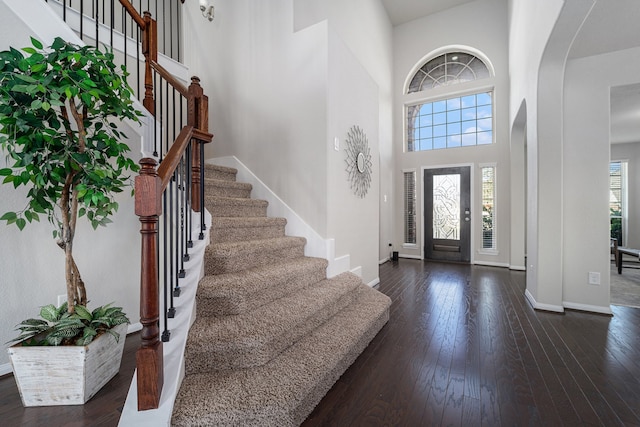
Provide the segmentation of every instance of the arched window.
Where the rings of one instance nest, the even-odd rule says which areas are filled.
[[[490,77],[490,73],[488,68],[482,60],[471,54],[463,52],[450,52],[439,56],[426,62],[415,74],[409,86],[408,93],[423,91],[428,90],[441,85],[447,85]]]
[[[493,143],[493,91],[484,89],[480,91],[471,91],[455,96],[435,99],[432,101],[406,106],[407,130],[407,151],[418,151],[490,144]],[[438,87],[473,81],[491,77],[490,69],[485,62],[473,54],[460,51],[455,51],[442,54],[429,60],[417,70],[411,79],[406,93],[424,92],[427,96],[429,91]]]

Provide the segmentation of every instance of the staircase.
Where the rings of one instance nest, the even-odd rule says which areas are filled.
[[[326,278],[327,260],[304,256],[305,238],[285,236],[286,219],[266,217],[267,201],[250,199],[251,185],[235,182],[236,169],[206,165],[205,205],[212,215],[211,242],[205,253],[205,275],[199,283],[196,299],[197,316],[189,334],[185,354],[185,377],[175,402],[172,420],[173,426],[296,426],[301,424],[334,383],[353,362],[388,320],[390,299],[366,285],[355,275],[346,272],[331,279]]]

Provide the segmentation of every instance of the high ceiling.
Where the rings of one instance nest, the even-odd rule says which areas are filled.
[[[381,0],[393,25],[398,25],[429,15],[463,4],[468,3],[475,0]]]
[[[580,58],[618,50],[640,47],[640,0],[597,0],[591,12],[576,37],[569,53],[569,58]],[[611,143],[618,143],[636,141],[640,140],[640,86],[635,85],[611,89]],[[398,25],[476,0],[381,0],[393,25]]]

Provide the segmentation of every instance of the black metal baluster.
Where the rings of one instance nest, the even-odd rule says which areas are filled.
[[[122,29],[124,44],[124,64],[127,69],[128,69],[127,64],[127,60],[128,56],[127,51],[127,19],[128,13],[124,7],[123,8],[123,16],[122,20],[123,26],[123,31]]]
[[[191,199],[192,169],[192,153],[193,139],[188,145],[185,154],[187,160],[186,173],[186,189],[185,193],[187,218],[186,222],[187,236],[184,237],[188,240],[187,241],[184,258],[184,262],[188,262],[190,259],[189,249],[193,247],[192,232],[193,223],[192,220]]]
[[[161,338],[162,342],[168,342],[170,339],[170,331],[168,328],[168,318],[171,317],[167,308],[168,306],[168,297],[170,286],[168,282],[167,259],[167,217],[166,213],[167,209],[167,190],[163,194],[163,235],[162,239],[163,243],[163,260],[162,269],[163,279],[162,283],[163,289],[163,297],[164,309],[163,311],[164,327]]]
[[[81,40],[84,40],[83,26],[84,16],[84,1],[80,1],[80,24],[79,35]]]
[[[158,81],[159,95],[160,100],[159,104],[160,108],[160,119],[159,123],[160,129],[160,158],[163,159],[164,139],[164,132],[165,134],[164,128],[163,105],[163,101],[162,81],[159,77]]]
[[[157,121],[155,116],[151,116],[153,130],[154,136],[154,154],[153,152],[154,157],[159,158],[161,157],[161,152],[159,157],[158,148],[158,142],[160,142],[160,148],[161,146],[161,133],[159,136],[157,133]],[[153,81],[154,93],[158,93],[155,89],[157,85],[156,73],[153,73]],[[156,95],[154,98],[154,111],[158,112],[158,100]]]
[[[113,48],[114,42],[113,43],[114,32],[114,20],[115,10],[114,1],[116,0],[111,0],[110,5],[110,43]]]
[[[143,99],[141,92],[141,88],[140,83],[141,85],[140,72],[140,43],[141,29],[138,27],[136,34],[136,72],[137,92],[137,96],[139,100]]]
[[[95,34],[95,46],[98,47],[99,43],[99,8],[98,1],[100,0],[95,0],[96,4],[95,12],[94,16],[96,33]],[[126,57],[125,59],[125,65],[126,63]]]
[[[206,229],[205,219],[204,198],[204,144],[199,142],[200,156],[200,189],[199,187],[200,195],[200,227],[201,231],[199,235],[199,240],[204,240],[204,232]]]
[[[177,288],[177,267],[175,264],[174,248],[175,250],[174,237],[175,228],[174,209],[174,190],[175,170],[173,176],[169,183],[169,207],[168,211],[170,228],[169,233],[169,252],[170,280],[171,288],[174,289],[174,281]],[[170,291],[170,307],[168,311],[169,318],[174,318],[175,316],[176,310],[174,306],[174,293]]]

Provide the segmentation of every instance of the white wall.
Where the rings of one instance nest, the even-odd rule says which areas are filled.
[[[44,217],[40,223],[29,224],[21,233],[15,226],[6,226],[4,222],[0,226],[0,287],[3,291],[4,308],[0,313],[0,342],[4,343],[18,335],[12,329],[24,318],[37,316],[40,306],[57,303],[57,295],[66,294],[64,267],[64,255],[52,239],[52,229]],[[140,269],[139,264],[140,248],[139,223],[134,213],[134,204],[129,192],[124,192],[117,199],[120,204],[119,212],[112,218],[114,223],[105,228],[101,228],[94,232],[83,219],[79,220],[74,249],[75,258],[86,286],[91,307],[113,302],[122,307],[134,323],[139,321],[139,285]],[[19,48],[31,45],[28,37],[34,33],[4,3],[0,1],[0,49],[4,50],[11,46]],[[10,185],[0,185],[0,212],[19,210],[24,206],[26,192],[23,188],[17,191]],[[139,152],[140,140],[131,130],[124,127],[124,131],[131,136],[128,142],[134,152]],[[8,363],[7,353],[3,351],[0,355],[0,365]],[[47,7],[45,2],[35,2],[30,8]],[[5,155],[0,157],[0,168],[5,166]],[[48,32],[55,33],[55,26],[48,25]],[[33,15],[45,16],[45,10]],[[48,23],[52,22],[56,17],[50,17]]]
[[[204,22],[196,6],[186,3],[186,27],[194,30],[185,36],[185,59],[199,77],[210,101],[210,130],[216,135],[206,157],[235,156],[324,238],[336,238],[336,256],[351,255],[351,268],[362,267],[364,281],[377,280],[377,261],[383,245],[377,237],[381,230],[390,238],[390,211],[388,205],[378,206],[379,181],[383,179],[378,164],[383,162],[387,176],[391,165],[389,148],[380,156],[378,135],[384,134],[389,147],[391,128],[391,102],[389,98],[391,74],[391,27],[380,3],[375,0],[362,0],[348,7],[336,1],[328,4],[314,0],[277,0],[272,1],[242,0],[216,4],[216,18],[212,23]],[[363,224],[355,219],[340,217],[335,213],[352,201],[344,195],[341,188],[329,189],[329,183],[338,178],[336,185],[348,186],[343,159],[337,162],[332,158],[334,137],[338,135],[343,145],[346,134],[343,124],[335,125],[331,117],[355,124],[362,111],[369,117],[370,108],[375,108],[374,122],[366,124],[374,146],[376,168],[373,178],[375,182],[364,206],[352,212],[367,219],[366,245],[352,232]],[[346,83],[339,75],[354,76],[353,84],[375,82],[365,99],[351,96],[346,89],[335,98],[333,86]],[[342,63],[331,58],[346,58],[350,63]],[[348,109],[358,114],[343,115]],[[376,236],[375,242],[369,242],[369,236]],[[386,217],[380,226],[379,215]],[[370,253],[370,244],[378,250]],[[339,155],[345,155],[342,146]]]
[[[186,26],[195,30],[186,37],[185,58],[193,73],[200,76],[205,93],[209,96],[210,130],[215,136],[207,152],[207,158],[234,155],[319,233],[326,236],[326,139],[327,34],[326,24],[320,24],[293,34],[293,8],[291,0],[277,0],[266,2],[254,0],[243,0],[216,4],[216,19],[210,23],[202,18],[195,2],[185,3],[187,20]]]
[[[544,51],[563,4],[564,0],[544,0],[533,2],[525,0],[509,0],[509,71],[511,82],[509,125],[511,129],[523,102],[526,106],[526,118],[523,123],[526,128],[525,139],[527,143],[527,175],[526,179],[527,191],[526,234],[527,250],[527,294],[534,305],[539,296],[538,249],[538,234],[539,230],[538,217],[538,127],[538,85],[540,65]],[[546,308],[561,307],[561,297],[557,294],[556,297],[544,301]],[[516,206],[522,206],[523,201],[515,198],[511,201]],[[552,282],[559,287],[559,278],[554,278]],[[514,170],[519,175],[523,170]]]
[[[337,256],[350,255],[351,267],[362,267],[362,273],[365,283],[377,282],[378,276],[379,210],[379,178],[380,174],[378,124],[379,113],[378,102],[378,87],[337,34],[330,30],[329,37],[329,68],[328,113],[327,134],[337,136],[340,140],[340,148],[337,152],[332,144],[327,144],[328,198],[328,236],[336,238],[335,252]],[[368,141],[372,165],[372,182],[365,197],[361,198],[353,194],[346,169],[347,134],[353,126],[357,126],[364,131]]]
[[[473,235],[472,262],[509,266],[510,197],[509,190],[509,136],[508,127],[509,101],[507,0],[479,0],[395,27],[394,32],[394,114],[395,192],[398,196],[395,201],[395,226],[396,246],[400,247],[401,255],[419,257],[423,255],[422,201],[423,187],[422,167],[432,167],[462,164],[474,164],[474,173],[472,193],[476,196],[472,212],[472,229]],[[483,146],[404,153],[404,101],[417,99],[418,94],[403,95],[405,82],[427,55],[436,50],[450,45],[462,45],[483,52],[495,68],[495,77],[472,83],[457,84],[455,90],[461,90],[487,85],[494,88],[495,144]],[[497,254],[491,255],[480,253],[482,237],[480,193],[480,164],[491,163],[496,164],[497,180],[496,207],[497,229]],[[417,208],[418,240],[415,248],[401,247],[404,234],[403,221],[403,188],[402,173],[404,169],[415,169],[417,173]],[[429,96],[444,96],[451,88],[438,88],[431,90]]]
[[[628,160],[628,172],[627,191],[628,197],[627,201],[628,215],[626,239],[623,245],[632,248],[640,248],[640,141],[633,143],[611,144],[611,161],[624,160]]]
[[[563,298],[565,306],[586,306],[608,312],[610,259],[609,238],[609,172],[610,150],[609,138],[610,132],[610,87],[640,82],[640,47],[569,61],[566,68],[565,85],[563,164],[564,174],[563,186],[564,200],[563,213],[564,233]],[[601,276],[600,286],[588,285],[588,272],[598,272]]]

